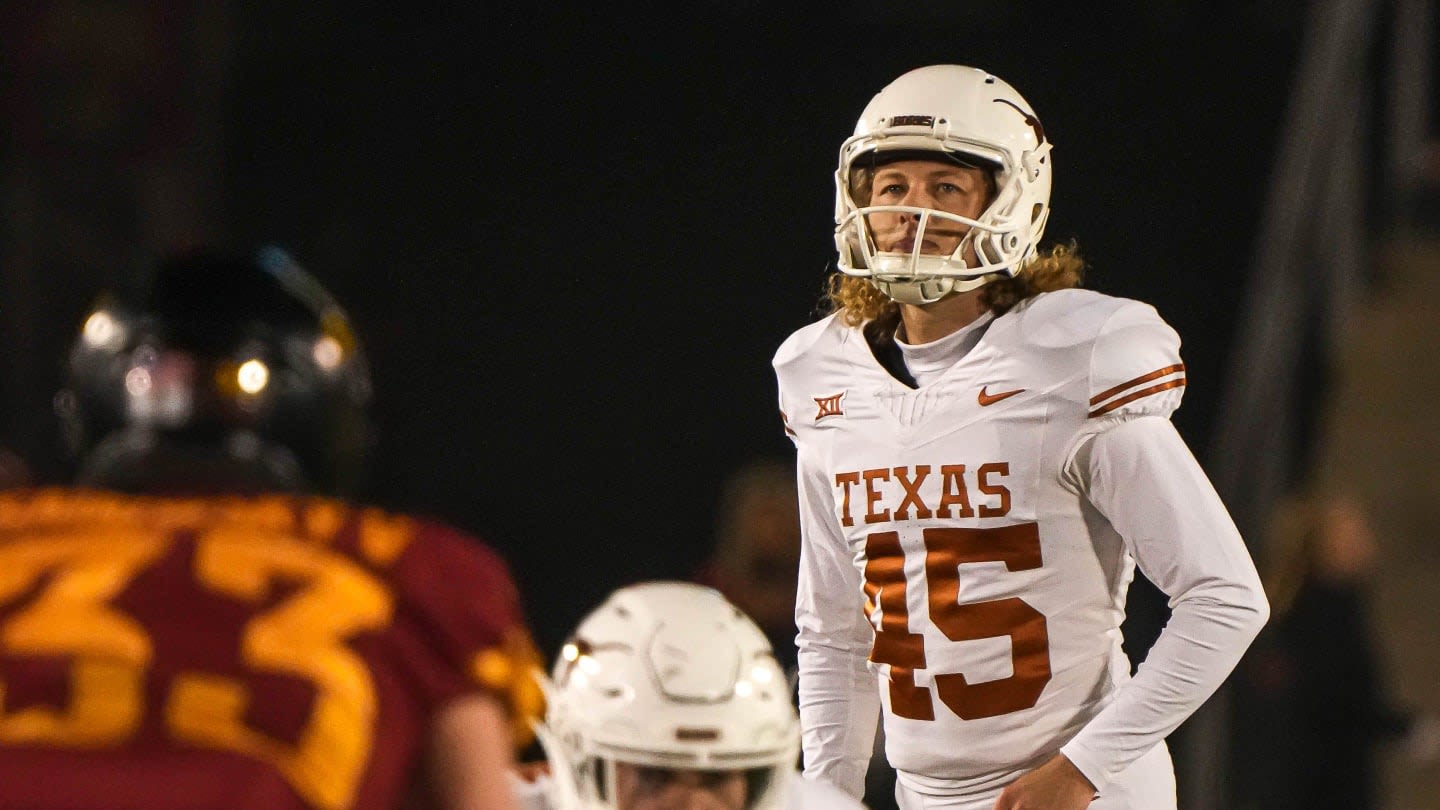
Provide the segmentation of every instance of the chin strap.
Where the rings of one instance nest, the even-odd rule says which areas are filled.
[[[888,281],[873,277],[867,279],[873,286],[893,301],[903,304],[920,305],[934,303],[949,296],[978,289],[996,278],[995,273],[970,279],[962,279],[951,277],[938,277],[922,278],[903,281]]]

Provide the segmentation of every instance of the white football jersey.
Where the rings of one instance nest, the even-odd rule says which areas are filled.
[[[1064,290],[1030,298],[986,325],[977,343],[947,371],[917,391],[896,380],[877,361],[861,333],[832,316],[795,332],[778,351],[774,360],[785,427],[797,446],[804,542],[797,608],[807,771],[856,791],[865,733],[863,679],[878,678],[888,759],[909,787],[944,795],[988,791],[1046,760],[1096,716],[1130,675],[1119,632],[1135,561],[1114,522],[1087,497],[1089,468],[1077,473],[1075,456],[1087,438],[1139,416],[1167,417],[1180,403],[1185,377],[1177,335],[1149,305],[1082,290]],[[1075,763],[1099,786],[1110,763],[1109,752]],[[871,675],[849,680],[834,667],[848,659],[863,661]]]

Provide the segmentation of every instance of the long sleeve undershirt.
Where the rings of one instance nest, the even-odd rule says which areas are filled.
[[[1170,598],[1171,618],[1133,679],[1119,689],[1110,703],[1060,750],[1099,789],[1188,718],[1225,680],[1268,617],[1269,608],[1251,557],[1214,488],[1169,420],[1155,415],[1126,419],[1081,439],[1066,471],[1067,478],[1115,526],[1141,571]]]

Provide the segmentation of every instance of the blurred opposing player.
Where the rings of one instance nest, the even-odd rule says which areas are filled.
[[[864,806],[832,786],[801,779],[795,769],[799,750],[798,721],[783,674],[761,629],[714,589],[684,582],[651,582],[619,589],[582,621],[557,657],[546,720],[540,736],[549,759],[549,775],[532,784],[516,784],[527,810],[859,810]]]
[[[498,557],[472,538],[439,524],[304,493],[342,493],[360,473],[368,437],[369,373],[345,313],[313,279],[278,250],[241,258],[198,253],[162,263],[142,284],[101,298],[84,321],[56,407],[78,462],[78,486],[4,493],[0,500],[0,804],[9,810],[367,810],[394,807],[413,779],[426,779],[445,808],[510,808],[514,802],[505,775],[512,762],[512,722],[524,726],[540,699],[527,674],[536,658],[507,569]]]
[[[1068,248],[1039,251],[1051,189],[1051,144],[1030,105],[1006,82],[974,68],[942,64],[909,71],[874,97],[843,147],[836,176],[839,273],[831,279],[833,314],[792,334],[774,358],[786,428],[797,446],[803,542],[797,609],[800,691],[806,773],[860,795],[877,714],[883,709],[887,757],[898,771],[897,800],[907,810],[1012,808],[1153,810],[1176,806],[1173,773],[1163,738],[1219,687],[1269,613],[1252,561],[1226,510],[1170,421],[1186,382],[1176,334],[1148,305],[1077,289],[1083,264]],[[1136,564],[1170,596],[1174,616],[1133,680],[1120,646],[1124,599]]]

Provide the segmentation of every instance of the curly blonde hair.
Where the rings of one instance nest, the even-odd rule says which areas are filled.
[[[999,316],[1021,301],[1040,293],[1079,287],[1083,281],[1086,266],[1073,241],[1064,245],[1055,245],[1029,261],[1017,276],[999,278],[980,288],[983,304]],[[898,322],[899,307],[866,279],[835,272],[828,278],[825,296],[828,312],[837,312],[845,324],[856,328],[868,321]]]

